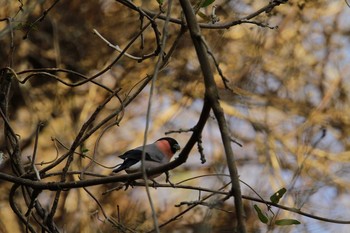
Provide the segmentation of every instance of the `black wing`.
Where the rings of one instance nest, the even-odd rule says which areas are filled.
[[[117,168],[112,171],[115,173],[117,173],[128,168],[132,166],[141,160],[142,156],[142,151],[138,150],[132,150],[125,152],[123,155],[119,156],[120,158],[124,159],[124,162]],[[154,161],[147,152],[145,155],[145,160],[152,161]]]
[[[112,171],[115,173],[117,173],[130,167],[140,161],[138,159],[134,159],[130,158],[131,159],[125,159],[123,163],[119,165],[120,166]]]

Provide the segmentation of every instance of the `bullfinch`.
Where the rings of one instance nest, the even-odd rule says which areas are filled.
[[[144,147],[142,146],[136,148],[128,151],[121,155],[119,157],[125,161],[121,164],[117,165],[118,167],[112,171],[115,173],[117,173],[124,170],[128,173],[133,173],[141,171],[141,167],[142,153],[144,149],[145,155],[144,165],[146,169],[154,168],[164,164],[168,163],[175,153],[180,150],[180,146],[178,142],[174,139],[170,137],[163,137],[154,142],[155,143],[145,145]],[[167,182],[170,182],[168,173],[166,171],[167,178]],[[161,174],[156,174],[150,178],[155,178]]]

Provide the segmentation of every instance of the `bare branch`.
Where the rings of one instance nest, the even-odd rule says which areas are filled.
[[[210,105],[214,112],[216,118],[219,125],[221,135],[225,150],[227,162],[231,177],[232,186],[231,191],[234,197],[235,206],[236,210],[237,226],[239,232],[244,233],[246,232],[243,209],[243,205],[241,197],[241,193],[238,174],[230,141],[229,133],[223,111],[219,103],[218,99],[218,93],[215,81],[211,70],[206,47],[201,35],[199,26],[198,25],[190,3],[186,0],[181,0],[180,2],[185,15],[193,43],[194,44],[201,67],[204,78],[205,88],[205,96]]]
[[[123,50],[117,45],[118,44],[114,45],[111,43],[105,38],[95,29],[93,29],[93,32],[98,36],[110,47],[116,50],[121,53]],[[140,60],[144,58],[140,57],[137,57],[132,55],[125,52],[124,54],[125,56],[135,60]]]
[[[55,0],[55,2],[53,2],[53,3],[49,8],[44,10],[42,15],[33,22],[30,25],[25,35],[24,37],[23,35],[23,39],[27,39],[31,30],[32,30],[37,23],[43,21],[44,19],[47,15],[60,0]]]

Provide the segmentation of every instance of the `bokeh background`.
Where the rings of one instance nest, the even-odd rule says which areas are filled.
[[[242,184],[242,194],[257,197],[253,190],[265,199],[284,186],[287,190],[281,204],[330,219],[350,220],[349,186],[350,156],[350,108],[349,104],[350,78],[350,7],[342,0],[291,0],[253,19],[262,25],[242,24],[229,28],[214,27],[222,23],[230,22],[255,12],[270,1],[233,0],[225,1],[216,0],[216,14],[220,21],[211,28],[201,30],[232,90],[226,89],[219,74],[215,72],[221,103],[226,115],[231,135],[236,142],[232,144],[241,180],[249,185]],[[0,21],[0,67],[7,67],[12,60],[11,68],[16,72],[41,68],[64,68],[90,76],[96,74],[120,54],[93,33],[94,28],[112,43],[124,48],[140,28],[139,15],[117,1],[59,1],[43,20],[31,26],[53,2],[49,1],[18,1],[0,0],[0,19],[11,17],[14,36],[14,52],[10,50],[10,25],[5,21]],[[54,139],[69,147],[83,124],[108,94],[105,90],[91,83],[72,88],[45,76],[37,75],[24,84],[13,82],[9,108],[11,124],[20,139],[24,164],[28,162],[27,156],[32,155],[36,129],[39,122],[44,122],[38,141],[37,162],[50,161],[67,150],[62,146],[55,146]],[[171,59],[159,75],[153,97],[148,143],[173,130],[190,129],[197,122],[203,101],[204,86],[201,70],[188,32],[182,38]],[[82,189],[75,189],[64,192],[54,219],[64,232],[137,232],[146,232],[152,229],[152,221],[144,187],[137,187],[111,192],[106,195],[101,194],[117,184],[111,184],[87,188],[97,198],[107,214],[130,230],[115,229],[103,216],[96,202]],[[109,176],[112,167],[121,162],[116,155],[142,144],[146,121],[146,113],[151,86],[147,86],[125,110],[119,126],[99,130],[86,141],[83,148],[89,156],[96,152],[96,161],[110,168],[94,164],[88,171]],[[211,117],[204,130],[202,139],[206,163],[202,164],[199,152],[194,148],[187,162],[171,172],[171,179],[174,183],[193,178],[183,184],[218,190],[229,181],[226,161],[215,117]],[[218,208],[198,206],[163,228],[161,232],[232,232],[235,216],[232,201],[227,201]],[[96,80],[112,89],[121,88],[119,95],[124,98],[134,91],[142,79],[153,73],[157,57],[141,62],[124,57]],[[249,232],[347,232],[348,226],[315,220],[273,208],[276,218],[293,218],[300,220],[301,225],[285,226],[267,226],[260,222],[253,208],[254,202],[244,201]],[[150,190],[161,223],[166,222],[188,206],[174,207],[182,201],[195,201],[209,193],[183,189],[159,188]],[[25,232],[25,227],[17,219],[9,206],[8,197],[11,184],[0,180],[0,232]],[[153,52],[156,47],[153,30],[146,29],[143,40],[138,39],[127,52],[139,56]],[[97,122],[121,106],[120,102],[113,98],[98,117]],[[132,1],[147,11],[157,12],[159,8],[157,1]],[[180,24],[169,23],[167,50],[180,30]],[[46,190],[38,197],[45,208],[50,208],[55,193]],[[71,169],[79,171],[91,161],[77,154]],[[184,146],[190,136],[189,132],[169,134]],[[182,16],[178,1],[174,1],[171,16],[178,19]],[[69,73],[61,73],[59,78],[71,82],[79,81],[77,77]],[[4,159],[0,164],[1,172],[12,173],[8,161]],[[201,9],[202,14],[211,15],[211,7]],[[198,22],[209,25],[208,20],[198,15]],[[0,135],[1,149],[4,150],[4,135]],[[222,196],[214,195],[208,202],[214,202]],[[160,32],[164,22],[156,19]],[[23,200],[18,196],[18,205],[23,205]],[[77,176],[71,175],[70,180],[78,180]],[[258,204],[267,213],[266,205]],[[163,176],[156,181],[164,182]]]

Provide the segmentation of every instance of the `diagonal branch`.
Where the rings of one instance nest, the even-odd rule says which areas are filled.
[[[237,219],[237,230],[242,233],[246,232],[244,220],[243,204],[242,201],[238,174],[231,145],[231,142],[223,110],[220,105],[218,99],[218,92],[217,88],[210,65],[205,43],[201,35],[200,28],[197,22],[196,17],[191,6],[190,2],[187,0],[179,0],[182,7],[192,39],[194,45],[196,50],[198,59],[201,67],[204,78],[206,99],[209,101],[210,106],[213,110],[216,118],[218,122],[226,156],[228,166],[232,183],[231,192],[234,197],[235,206]]]

